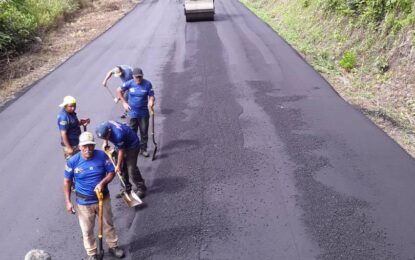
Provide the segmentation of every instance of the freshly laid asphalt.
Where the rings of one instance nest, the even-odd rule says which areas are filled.
[[[0,175],[0,259],[22,259],[31,248],[41,248],[51,253],[53,259],[85,259],[80,230],[76,216],[66,213],[62,191],[64,161],[60,147],[56,119],[59,104],[65,95],[74,95],[78,101],[78,117],[91,117],[90,131],[103,120],[120,120],[121,108],[100,85],[107,71],[119,63],[142,67],[146,78],[152,82],[156,93],[156,138],[159,148],[158,158],[154,161],[140,157],[139,164],[149,190],[143,207],[132,210],[114,196],[120,187],[117,180],[110,184],[115,223],[120,237],[120,244],[127,252],[127,259],[415,259],[415,163],[411,157],[360,112],[343,101],[326,81],[316,72],[280,37],[236,0],[216,1],[215,22],[185,22],[182,2],[174,0],[158,1],[145,0],[113,27],[40,81],[0,113]],[[118,79],[110,79],[111,91],[119,84]]]

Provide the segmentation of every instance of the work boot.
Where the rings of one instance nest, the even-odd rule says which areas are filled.
[[[137,194],[140,198],[144,198],[145,197],[145,193],[147,189],[145,185],[144,180],[141,182],[139,182],[136,184],[137,190],[136,192]]]
[[[119,247],[115,247],[113,248],[109,248],[109,253],[116,257],[117,258],[123,258],[125,255],[124,251],[120,248]]]
[[[149,153],[145,150],[141,150],[140,154],[144,157],[149,157]]]
[[[89,255],[87,259],[88,260],[98,260],[97,255]]]

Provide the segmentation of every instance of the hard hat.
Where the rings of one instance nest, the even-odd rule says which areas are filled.
[[[76,104],[76,99],[74,97],[70,96],[65,96],[62,103],[58,106],[61,107],[63,107],[69,104]]]
[[[115,67],[112,71],[115,77],[119,77],[121,76],[123,72],[120,66],[116,66],[118,67]]]
[[[94,145],[96,144],[94,138],[93,134],[90,132],[83,132],[79,137],[79,145],[81,146],[89,144],[93,144]]]
[[[107,133],[109,132],[110,126],[109,122],[104,122],[100,124],[96,129],[96,135],[100,138],[102,138],[106,137]]]

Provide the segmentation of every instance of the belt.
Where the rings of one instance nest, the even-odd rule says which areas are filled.
[[[95,200],[99,200],[98,199],[96,195],[92,196],[88,196],[80,193],[78,191],[74,192],[76,193],[77,198],[79,198],[85,201]],[[109,194],[109,191],[107,188],[103,190],[103,195],[105,199]]]

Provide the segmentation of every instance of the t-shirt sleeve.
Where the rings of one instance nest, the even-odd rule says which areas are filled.
[[[57,123],[58,121],[58,126],[60,131],[67,131],[69,125],[69,121],[68,118],[62,115],[59,115],[58,118]]]
[[[119,140],[121,141],[115,143],[113,144],[117,147],[115,148],[121,149],[125,149],[126,143],[124,140]]]
[[[127,81],[123,83],[121,87],[121,89],[123,92],[129,89],[129,81]]]
[[[148,96],[154,96],[153,86],[152,85],[150,81],[148,87],[149,88],[148,92]]]
[[[73,166],[70,160],[68,160],[65,166],[64,177],[69,180],[72,180],[74,176],[74,171]]]
[[[105,158],[106,158],[104,165],[105,169],[106,169],[106,173],[114,172],[115,169],[114,166],[111,161],[109,157],[106,154]]]

